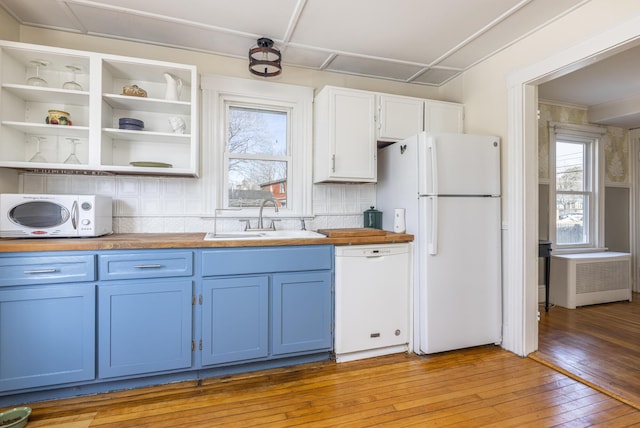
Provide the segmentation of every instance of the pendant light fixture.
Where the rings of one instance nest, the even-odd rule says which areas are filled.
[[[280,51],[273,47],[274,43],[271,39],[263,37],[258,39],[256,46],[250,49],[249,54],[249,68],[250,72],[258,76],[265,77],[273,77],[278,75],[282,72],[281,59],[281,55]]]

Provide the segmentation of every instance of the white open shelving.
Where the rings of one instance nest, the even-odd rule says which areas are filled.
[[[34,170],[54,170],[85,173],[91,171],[110,173],[197,176],[199,160],[197,71],[195,66],[19,43],[0,41],[0,167]],[[165,100],[166,81],[165,72],[182,81],[182,89],[178,100]],[[70,113],[71,125],[48,125],[45,120],[49,110],[62,110]],[[140,131],[119,129],[119,119],[124,117],[142,120],[146,126]],[[27,85],[27,79],[37,73],[32,61],[44,62],[47,66],[39,68],[38,75],[47,81],[47,87]],[[147,92],[147,97],[123,96],[123,87],[135,84]],[[63,89],[63,84],[73,78],[69,65],[79,68],[74,79],[82,86],[82,90]],[[77,139],[76,153],[81,163],[76,165],[63,163],[74,147],[71,139]],[[174,132],[169,119],[178,117],[184,122],[187,128],[181,133]],[[30,158],[37,152],[38,140],[45,162],[31,162]],[[147,164],[170,164],[170,167],[132,166],[131,162]]]

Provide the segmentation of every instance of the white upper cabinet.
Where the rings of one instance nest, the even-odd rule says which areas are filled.
[[[463,133],[464,108],[463,110],[463,104],[431,100],[425,100],[425,131],[432,132]]]
[[[377,170],[375,128],[375,117],[376,97],[372,92],[333,87],[327,86],[320,91],[314,100],[314,128],[315,142],[314,165],[314,182],[375,182]]]
[[[84,172],[194,176],[198,175],[198,148],[197,71],[195,66],[108,55],[11,42],[0,42],[0,167],[47,171],[52,170]],[[145,126],[140,129],[121,129],[120,118],[141,120]],[[144,90],[147,97],[125,95],[123,89],[135,85]],[[50,110],[60,110],[65,119],[47,122]],[[31,79],[38,76],[42,81]]]
[[[463,133],[463,108],[462,104],[343,88],[326,86],[316,95],[314,109],[314,182],[377,182],[377,142],[395,142],[424,131],[458,133]]]
[[[424,130],[424,108],[425,100],[417,98],[384,94],[379,94],[378,100],[377,140],[395,142],[416,134]]]
[[[378,109],[377,140],[383,142],[395,142],[411,136],[423,131],[434,132],[463,133],[463,108],[462,104],[386,94],[378,94]]]

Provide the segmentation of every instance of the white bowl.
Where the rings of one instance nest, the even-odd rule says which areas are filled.
[[[28,407],[18,407],[0,413],[0,427],[5,428],[23,428],[27,424],[28,418],[32,411],[32,409]],[[14,422],[7,423],[12,420]]]

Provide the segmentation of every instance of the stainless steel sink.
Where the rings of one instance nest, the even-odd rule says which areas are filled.
[[[205,235],[204,240],[258,240],[281,239],[311,239],[326,238],[326,236],[316,232],[304,230],[277,230],[273,231],[262,231],[258,232],[254,231],[226,232],[215,233],[210,232]]]

